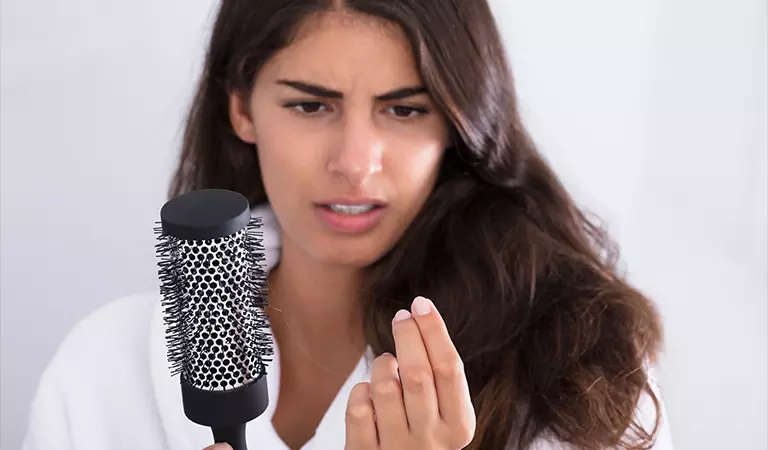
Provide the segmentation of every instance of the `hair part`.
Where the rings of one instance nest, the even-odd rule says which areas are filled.
[[[267,202],[255,148],[236,137],[229,120],[228,104],[230,92],[249,93],[260,68],[274,53],[290,44],[302,22],[312,15],[341,10],[358,12],[396,23],[405,32],[429,93],[453,124],[454,144],[445,154],[435,190],[399,242],[367,271],[364,285],[367,339],[376,354],[394,351],[390,318],[419,294],[432,298],[441,313],[464,364],[477,417],[477,430],[469,449],[526,448],[538,437],[549,436],[583,449],[608,448],[643,449],[652,447],[662,412],[649,380],[648,365],[654,362],[662,340],[661,323],[654,305],[619,273],[615,246],[596,220],[581,212],[537,150],[522,123],[502,41],[486,1],[442,0],[265,0],[259,1],[223,0],[213,29],[201,81],[189,112],[179,162],[169,193],[173,196],[199,188],[224,188],[243,193],[254,205]],[[642,395],[650,398],[657,412],[654,429],[644,429],[635,412]]]

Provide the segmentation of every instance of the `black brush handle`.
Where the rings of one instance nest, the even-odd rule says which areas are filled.
[[[226,443],[230,445],[233,450],[247,450],[246,439],[246,424],[231,426],[223,427],[213,427],[212,429],[215,443]]]
[[[182,377],[181,386],[183,405],[186,416],[194,422],[212,428],[215,443],[227,443],[235,450],[247,450],[246,439],[246,424],[263,413],[268,407],[268,390],[266,374],[262,374],[255,380],[246,385],[228,391],[208,391],[195,388],[188,383]]]

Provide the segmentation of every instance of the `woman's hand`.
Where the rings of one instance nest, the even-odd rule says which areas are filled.
[[[374,360],[371,383],[359,383],[352,389],[346,409],[346,450],[459,450],[470,443],[475,432],[476,419],[462,362],[441,317],[432,302],[422,297],[418,297],[413,301],[411,313],[403,309],[396,314],[392,324],[397,356],[385,353]]]

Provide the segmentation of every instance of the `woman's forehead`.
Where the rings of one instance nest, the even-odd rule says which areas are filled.
[[[392,21],[379,17],[354,11],[344,10],[339,11],[328,11],[312,13],[304,17],[299,23],[294,34],[294,43],[301,40],[311,37],[323,32],[346,30],[353,30],[359,32],[367,30],[373,33],[377,33],[384,34],[395,40],[404,39],[404,35],[400,26]]]
[[[339,90],[369,90],[385,92],[397,85],[410,85],[419,84],[421,79],[409,42],[400,28],[366,15],[341,12],[324,14],[304,23],[299,33],[290,45],[275,54],[263,69],[269,73],[268,78],[305,78],[309,81],[333,87]]]

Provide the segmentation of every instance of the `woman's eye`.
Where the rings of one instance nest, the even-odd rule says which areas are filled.
[[[288,108],[294,109],[300,113],[308,115],[316,114],[325,110],[328,107],[324,104],[319,102],[300,102],[296,103],[291,103],[284,106]]]
[[[395,106],[388,108],[389,112],[398,118],[407,118],[414,117],[418,115],[426,114],[428,111],[424,108],[413,107],[405,106]]]

